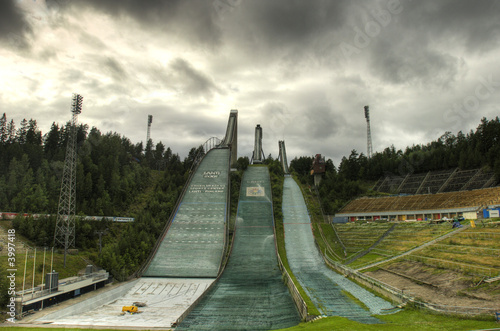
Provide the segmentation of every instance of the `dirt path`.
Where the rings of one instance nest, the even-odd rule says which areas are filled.
[[[417,262],[404,261],[399,263],[392,264],[384,269],[380,269],[373,272],[368,272],[365,274],[395,287],[404,290],[404,292],[421,299],[421,301],[452,306],[456,306],[486,308],[492,308],[500,310],[500,282],[496,282],[491,284],[486,284],[476,287],[472,279],[463,276],[463,274],[448,270],[434,269]]]

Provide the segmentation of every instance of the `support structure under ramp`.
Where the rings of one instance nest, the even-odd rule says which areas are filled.
[[[237,128],[238,116],[238,111],[234,109],[230,111],[228,123],[225,136],[221,143],[221,146],[228,147],[231,149],[231,165],[236,164],[237,160],[237,138],[238,132]]]
[[[259,123],[256,127],[255,130],[255,138],[254,149],[252,157],[252,163],[255,164],[261,164],[265,158],[263,153],[262,146],[262,129]]]
[[[285,142],[283,141],[279,141],[279,156],[282,166],[284,174],[289,174],[289,170],[287,160],[285,145]]]

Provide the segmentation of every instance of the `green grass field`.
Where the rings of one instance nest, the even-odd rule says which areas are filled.
[[[430,313],[426,311],[418,310],[408,309],[392,315],[378,316],[383,323],[379,324],[364,324],[356,322],[340,317],[332,317],[319,319],[313,322],[303,323],[293,327],[281,330],[293,331],[298,330],[322,331],[329,330],[371,330],[398,331],[402,330],[409,331],[414,331],[437,330],[443,331],[448,330],[452,331],[469,330],[500,330],[500,323],[496,323],[493,316],[486,316],[476,319],[467,319],[460,317],[448,316]],[[54,330],[58,331],[64,329],[62,328],[50,328],[44,327],[40,328],[24,327],[16,327],[11,323],[5,323],[0,327],[6,327],[10,330],[17,331],[46,330],[44,331]],[[83,331],[89,329],[64,328],[66,331]]]
[[[438,330],[442,331],[447,330],[453,331],[464,330],[469,330],[500,329],[500,323],[495,322],[493,316],[484,317],[483,320],[462,319],[464,318],[432,314],[426,311],[414,310],[407,310],[391,315],[379,316],[379,319],[383,321],[383,324],[375,324],[369,325],[356,322],[340,317],[332,317],[320,319],[310,323],[302,323],[297,326],[283,330],[291,331],[300,330],[322,330],[369,330],[399,331],[402,330],[409,331]]]

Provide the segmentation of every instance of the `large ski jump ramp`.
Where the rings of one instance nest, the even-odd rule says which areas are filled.
[[[275,243],[270,181],[267,167],[249,167],[245,172],[242,180],[235,232],[234,246],[227,266],[220,279],[208,293],[180,325],[177,329],[186,330],[192,329],[199,330],[267,330],[290,327],[300,323],[300,317],[287,288],[282,281],[282,275],[278,265]]]
[[[162,235],[161,241],[149,262],[141,278],[108,291],[81,302],[46,315],[34,322],[38,323],[70,326],[136,327],[145,328],[169,328],[205,291],[215,280],[220,270],[226,245],[229,165],[232,150],[227,146],[232,140],[226,137],[222,145],[209,151],[202,160],[191,178],[169,226]],[[135,302],[146,303],[139,314],[122,314],[121,307],[131,305]],[[236,127],[236,114],[232,110],[226,135],[234,136],[233,131]]]
[[[283,209],[285,236],[285,245],[289,264],[293,273],[316,307],[326,316],[340,316],[364,323],[381,323],[381,321],[370,315],[382,314],[385,309],[393,308],[391,304],[368,291],[328,268],[324,262],[315,244],[310,221],[306,205],[299,187],[292,177],[288,176],[284,180],[283,199]],[[371,311],[366,311],[341,292],[347,291],[356,297],[368,307]]]
[[[209,277],[216,278],[220,267],[224,248],[226,231],[227,189],[230,149],[214,149],[206,155],[193,177],[176,213],[171,225],[154,257],[142,276],[155,277]]]

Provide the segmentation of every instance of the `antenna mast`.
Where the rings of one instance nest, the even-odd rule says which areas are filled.
[[[149,142],[150,138],[150,131],[153,118],[153,116],[152,115],[148,115],[148,121],[147,136],[146,145]]]
[[[365,106],[364,107],[364,112],[367,124],[367,157],[370,159],[373,153],[372,143],[370,125],[369,106],[367,105]]]
[[[54,237],[54,245],[60,245],[64,247],[64,267],[66,267],[66,256],[69,247],[74,247],[75,243],[75,221],[76,199],[76,175],[77,147],[76,143],[77,133],[77,123],[78,115],[81,113],[83,97],[78,94],[73,94],[71,111],[72,113],[72,121],[69,129],[65,160],[59,201],[57,218]]]

